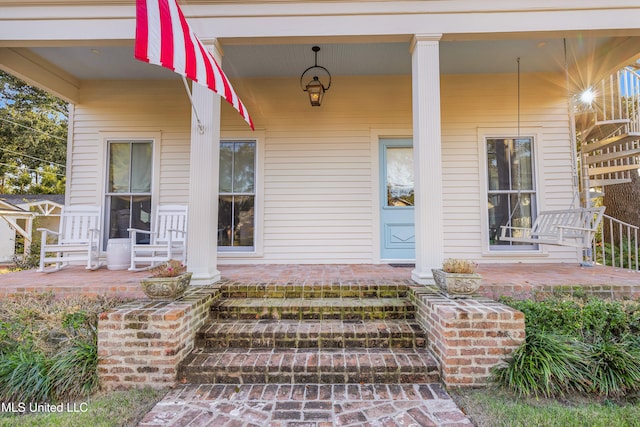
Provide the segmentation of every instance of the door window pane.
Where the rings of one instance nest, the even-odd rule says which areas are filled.
[[[387,206],[401,207],[414,205],[414,181],[413,158],[413,147],[386,147],[386,170]]]
[[[254,250],[255,222],[255,168],[256,144],[252,141],[235,141],[233,142],[222,142],[220,150],[220,178],[218,220],[218,250],[245,251]]]

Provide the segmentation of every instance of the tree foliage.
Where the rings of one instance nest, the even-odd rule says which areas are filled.
[[[67,131],[68,127],[68,104],[40,89],[29,85],[7,73],[0,71],[0,193],[19,194],[64,194]]]

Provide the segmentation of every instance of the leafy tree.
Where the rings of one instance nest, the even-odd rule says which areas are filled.
[[[5,193],[57,194],[64,193],[67,131],[68,127],[68,104],[42,90],[29,85],[5,72],[0,71],[0,192]]]

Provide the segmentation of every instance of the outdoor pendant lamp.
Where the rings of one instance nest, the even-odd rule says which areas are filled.
[[[307,68],[302,74],[300,78],[300,85],[303,90],[308,93],[310,102],[312,107],[320,106],[325,92],[328,91],[331,85],[331,75],[327,69],[317,64],[317,55],[320,50],[319,46],[313,46],[312,49],[315,55],[315,60],[314,65]],[[326,87],[322,82],[316,73],[319,71],[325,73],[328,78],[328,82]],[[314,74],[312,78],[305,86],[303,82],[307,74]]]

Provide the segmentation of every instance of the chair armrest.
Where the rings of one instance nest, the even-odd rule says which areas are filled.
[[[184,234],[186,234],[186,231],[182,230],[174,229],[169,229],[166,231],[172,232]]]
[[[137,233],[150,234],[148,235],[155,234],[157,233],[153,232],[152,232],[148,230],[145,230],[133,228],[128,228],[127,231]]]
[[[37,231],[48,233],[58,236],[61,233],[45,228],[37,228]]]

